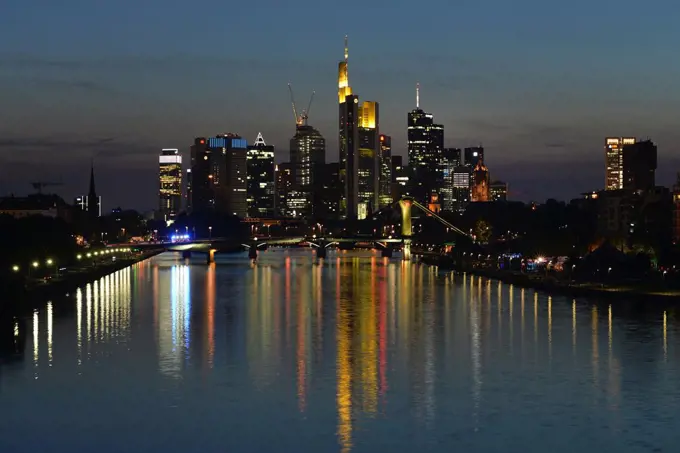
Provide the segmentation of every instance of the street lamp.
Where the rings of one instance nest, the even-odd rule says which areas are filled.
[[[208,227],[209,231],[209,239],[211,239],[212,235],[212,228],[214,227],[210,226]]]
[[[77,255],[77,260],[81,260],[82,259],[82,255],[80,254]]]
[[[34,268],[38,268],[39,267],[39,263],[38,261],[34,261],[32,264],[32,265]]]
[[[17,265],[13,265],[12,267],[12,271],[14,272],[18,272],[20,269],[21,268]]]

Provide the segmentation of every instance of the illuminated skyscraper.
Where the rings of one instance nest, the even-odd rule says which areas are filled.
[[[257,137],[253,145],[248,147],[247,156],[247,189],[248,213],[248,217],[257,217],[272,218],[275,214],[275,203],[274,146],[266,144],[261,133],[258,133]]]
[[[391,143],[391,137],[383,134],[380,134],[380,163],[379,186],[379,203],[378,207],[382,208],[391,204],[393,200],[391,187],[392,181],[392,166]]]
[[[409,164],[412,174],[412,187],[414,197],[427,206],[431,192],[436,192],[442,183],[439,165],[444,144],[444,129],[442,125],[434,123],[433,115],[422,110],[419,104],[419,84],[416,88],[416,108],[408,113],[408,152]]]
[[[624,188],[624,172],[623,151],[624,145],[632,145],[636,143],[636,138],[622,138],[610,137],[605,139],[605,161],[606,165],[605,186],[605,190],[615,190]]]
[[[358,126],[359,114],[359,100],[357,95],[349,95],[344,103],[340,104],[340,153],[341,177],[344,187],[344,195],[340,205],[346,218],[356,218],[358,214],[358,173],[359,161],[358,157],[359,139],[359,130]]]
[[[159,159],[159,210],[165,221],[169,222],[173,221],[181,209],[182,191],[182,157],[179,153],[179,149],[162,149]]]
[[[379,207],[379,191],[380,157],[381,151],[379,131],[379,106],[377,102],[369,101],[364,101],[358,111],[359,117],[358,124],[359,146],[357,172],[358,177],[357,182],[358,187],[357,198],[357,219],[363,219]]]
[[[293,190],[294,180],[293,166],[289,163],[282,163],[275,166],[276,208],[276,215],[280,217],[289,217],[288,202],[289,197]]]
[[[484,161],[484,149],[481,145],[477,147],[469,147],[464,149],[464,161],[462,164],[470,166],[470,168],[474,169],[479,161]]]
[[[439,190],[441,209],[451,212],[457,209],[454,205],[454,175],[456,167],[461,166],[461,150],[457,148],[443,148],[442,155],[440,162],[440,172],[442,176],[442,184]]]
[[[300,216],[307,217],[311,217],[314,213],[314,194],[319,172],[325,163],[326,146],[324,138],[318,130],[304,122],[296,125],[296,132],[294,136],[290,141],[290,161],[293,170],[294,184],[294,188],[298,195],[303,201],[296,211]]]
[[[343,198],[340,204],[345,218],[356,218],[358,213],[358,157],[359,137],[358,133],[359,121],[359,101],[358,96],[352,94],[348,76],[348,43],[347,36],[345,36],[344,60],[339,63],[338,68],[339,129],[339,143],[340,177],[345,188]]]
[[[470,201],[470,191],[471,169],[468,165],[461,165],[454,168],[453,178],[452,201],[452,210],[461,213],[463,213]]]
[[[198,137],[191,149],[192,177],[191,181],[192,211],[203,211],[212,209],[225,214],[247,217],[247,186],[246,182],[247,174],[246,156],[247,152],[247,141],[235,134],[229,133],[210,138]]]

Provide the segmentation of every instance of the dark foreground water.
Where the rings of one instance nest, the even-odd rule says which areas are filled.
[[[313,264],[310,251],[266,251],[254,268],[245,257],[219,257],[217,263],[207,267],[198,256],[190,265],[170,253],[133,266],[83,288],[70,300],[51,303],[25,320],[26,337],[24,354],[0,361],[0,453],[25,452],[403,452],[677,452],[680,439],[680,336],[676,315],[659,310],[635,312],[620,305],[600,305],[537,293],[476,277],[438,273],[431,267],[380,258],[370,252],[332,255],[320,266]]]

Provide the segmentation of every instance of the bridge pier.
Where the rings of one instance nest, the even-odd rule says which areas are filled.
[[[185,259],[190,259],[191,257],[191,250],[185,250],[183,251],[182,252],[182,258]]]
[[[321,259],[325,259],[327,255],[326,241],[320,241],[316,250],[317,256],[317,258]]]
[[[382,248],[381,252],[381,256],[384,258],[392,258],[393,254],[393,248],[391,245],[387,244],[386,245],[386,246]]]
[[[403,243],[402,258],[403,261],[410,261],[411,259],[411,239],[404,239]]]
[[[249,258],[253,260],[256,260],[257,258],[257,244],[255,243],[251,243],[248,250]]]

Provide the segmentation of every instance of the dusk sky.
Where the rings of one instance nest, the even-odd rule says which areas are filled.
[[[252,143],[260,130],[268,144],[276,145],[277,161],[288,160],[288,141],[295,131],[287,84],[291,81],[299,105],[306,106],[312,90],[317,90],[309,120],[327,139],[327,161],[337,160],[337,63],[343,56],[343,35],[349,34],[349,75],[352,88],[362,99],[380,102],[380,131],[392,136],[394,152],[406,154],[406,113],[415,106],[415,82],[421,83],[421,106],[445,126],[445,145],[460,147],[484,144],[491,177],[509,182],[511,200],[571,199],[586,191],[604,187],[603,143],[605,135],[649,137],[659,145],[658,184],[671,185],[680,166],[680,59],[678,55],[680,5],[670,0],[639,1],[613,0],[554,2],[538,0],[323,1],[252,0],[247,2],[154,0],[5,0],[0,3],[0,193],[26,194],[35,179],[62,182],[55,190],[67,200],[87,190],[90,160],[94,158],[99,192],[107,209],[120,205],[147,211],[157,206],[157,155],[162,147],[180,148],[187,162],[192,137],[235,131]]]

